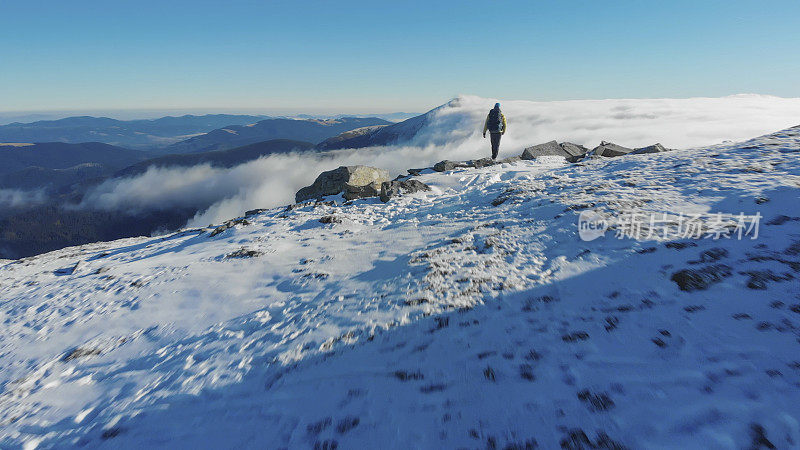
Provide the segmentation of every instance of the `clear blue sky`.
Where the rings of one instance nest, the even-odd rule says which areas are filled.
[[[423,111],[462,93],[509,99],[549,100],[562,99],[718,96],[740,93],[757,93],[800,97],[800,0],[582,1],[561,0],[543,1],[362,1],[50,0],[1,0],[0,11],[0,111],[193,108],[214,110],[231,109],[297,112]]]

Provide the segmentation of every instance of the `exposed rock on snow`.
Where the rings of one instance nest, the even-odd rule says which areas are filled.
[[[638,148],[628,154],[646,154],[666,152],[672,150],[666,148],[659,143],[654,144],[643,148]]]
[[[631,154],[647,154],[664,152],[670,150],[657,143],[653,145],[641,148],[631,149],[608,142],[604,141],[590,152],[586,147],[568,142],[560,143],[560,145],[556,140],[526,148],[521,155],[521,159],[526,160],[531,160],[541,156],[562,156],[570,162],[578,162],[588,154],[595,156],[612,157],[616,157]]]
[[[588,150],[585,147],[567,142],[560,144],[554,140],[549,142],[526,148],[521,155],[521,159],[526,160],[531,160],[541,156],[562,156],[568,159],[572,159],[580,157],[587,153]]]
[[[527,160],[531,160],[539,156],[569,156],[555,140],[549,142],[525,148],[521,156],[522,159]]]
[[[341,217],[334,215],[327,215],[320,218],[318,222],[325,224],[342,223],[343,219]]]
[[[587,450],[591,449],[606,450],[625,450],[625,446],[611,439],[605,432],[601,431],[597,432],[595,440],[591,440],[581,428],[569,431],[568,435],[561,440],[560,444],[560,448],[566,450]]]
[[[412,179],[408,180],[401,180],[385,182],[381,185],[380,199],[384,202],[388,201],[393,197],[405,194],[431,190],[429,186],[417,180]]]
[[[245,217],[250,217],[248,216],[260,214],[266,211],[267,211],[267,209],[259,208],[260,209],[255,209],[246,211],[245,213]]]
[[[585,147],[581,145],[568,142],[564,142],[559,144],[564,151],[569,154],[568,159],[580,158],[586,154],[589,150]]]
[[[251,258],[261,256],[262,252],[255,250],[242,247],[241,249],[237,250],[226,255],[226,258]]]
[[[433,166],[433,169],[438,172],[444,172],[453,170],[457,168],[468,168],[471,166],[464,162],[458,161],[444,160],[437,163]]]
[[[470,161],[468,164],[469,167],[476,168],[481,168],[490,166],[496,164],[496,162],[490,158],[486,157],[488,158],[483,158],[475,160]]]
[[[349,184],[345,184],[343,198],[346,200],[353,200],[363,198],[375,197],[379,196],[382,182],[373,182],[362,186],[356,186]]]
[[[506,164],[513,163],[521,161],[521,157],[519,156],[511,156],[513,157],[509,157],[496,161],[497,164]]]
[[[509,157],[501,160],[493,160],[490,158],[483,158],[475,160],[463,161],[458,161],[444,160],[437,163],[433,166],[433,170],[439,172],[445,172],[462,168],[483,168],[498,164],[513,163],[522,160],[518,155],[513,157]],[[412,169],[416,171],[417,169]]]
[[[377,196],[382,182],[391,180],[387,170],[361,165],[355,166],[342,166],[336,169],[321,173],[316,179],[312,185],[300,189],[294,197],[297,203],[307,200],[341,193],[346,191],[351,198],[361,198],[361,196]],[[369,193],[373,195],[365,195]]]
[[[64,267],[56,269],[53,273],[56,275],[64,276],[67,275],[73,275],[77,270],[80,266],[81,264],[80,260],[72,265],[67,267]]]
[[[246,226],[251,224],[246,218],[238,218],[236,219],[229,220],[215,228],[210,234],[210,238],[218,235],[229,229],[233,228],[237,225],[242,225]]]
[[[96,348],[76,348],[71,350],[64,355],[61,360],[65,362],[75,359],[89,356],[93,356],[101,354],[101,350]]]
[[[711,285],[721,281],[732,274],[731,267],[724,264],[717,264],[698,269],[683,269],[673,274],[671,278],[678,286],[681,290],[691,292],[691,291],[708,289]]]
[[[626,155],[630,153],[635,150],[629,148],[618,145],[610,142],[602,141],[600,145],[596,147],[592,150],[592,154],[596,156],[611,157],[615,157],[622,156]]]

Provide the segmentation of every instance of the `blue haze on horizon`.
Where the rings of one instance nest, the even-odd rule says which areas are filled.
[[[747,92],[800,98],[800,32],[800,1],[682,1],[451,1],[231,1],[183,0],[99,1],[13,0],[0,3],[0,111],[199,110],[210,112],[314,113],[424,111],[460,94],[518,100],[715,97]]]

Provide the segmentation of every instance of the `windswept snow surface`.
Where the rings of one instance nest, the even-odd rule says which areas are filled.
[[[595,448],[746,448],[768,442],[780,449],[800,446],[800,181],[800,129],[795,128],[736,145],[589,161],[573,165],[551,158],[418,176],[434,190],[380,202],[372,198],[344,205],[310,204],[265,210],[213,236],[212,228],[70,248],[0,265],[0,447],[220,448],[507,448]],[[714,212],[763,216],[757,239],[617,240],[612,230],[590,243],[578,239],[577,214],[592,207],[612,218],[631,208],[668,214]],[[700,290],[682,291],[671,278],[685,269],[699,275]]]

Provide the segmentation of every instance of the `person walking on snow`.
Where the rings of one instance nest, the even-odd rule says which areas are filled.
[[[506,131],[507,126],[505,117],[500,110],[500,103],[496,103],[493,109],[490,110],[485,122],[483,133],[483,137],[486,138],[486,132],[490,131],[490,136],[492,152],[492,158],[494,161],[497,157],[499,149],[500,138]]]

